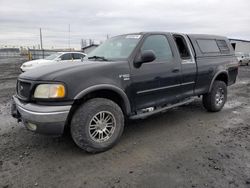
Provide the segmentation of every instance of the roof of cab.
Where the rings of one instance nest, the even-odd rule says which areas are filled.
[[[194,38],[212,39],[225,39],[228,37],[218,35],[204,34],[191,34],[183,33],[175,32],[159,31],[141,31],[143,32],[130,33],[119,35],[117,36],[132,35],[139,35],[154,34],[170,34],[174,35],[172,34],[186,35],[191,37]]]
[[[197,39],[227,39],[227,37],[218,35],[204,34],[187,34],[189,37]]]
[[[59,53],[63,54],[68,53],[78,53],[85,54],[83,52],[73,51],[58,51],[60,52],[56,52]]]

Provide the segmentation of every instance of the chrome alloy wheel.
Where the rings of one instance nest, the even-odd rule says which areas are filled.
[[[114,116],[111,112],[105,111],[101,111],[94,115],[90,121],[89,126],[89,132],[91,139],[97,142],[103,142],[109,139],[113,134],[116,127],[116,122]]]
[[[225,99],[225,97],[224,90],[221,88],[220,87],[216,93],[215,97],[215,101],[217,106],[221,106],[223,103]]]

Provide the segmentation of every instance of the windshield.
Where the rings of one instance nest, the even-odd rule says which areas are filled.
[[[60,55],[62,54],[60,53],[54,53],[50,55],[45,58],[47,60],[53,60],[59,56]]]
[[[97,48],[88,54],[88,57],[92,59],[91,57],[100,57],[104,58],[108,60],[113,59],[127,59],[130,55],[137,44],[141,37],[141,35],[122,35],[124,36],[120,36],[114,37],[106,41],[101,45]]]

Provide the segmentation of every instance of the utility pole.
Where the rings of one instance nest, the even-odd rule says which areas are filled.
[[[41,49],[43,49],[43,45],[42,36],[42,31],[40,27],[40,45]]]
[[[68,33],[69,31],[68,36],[69,34],[68,39],[68,47],[70,50],[70,23],[68,27]]]
[[[42,31],[40,27],[40,46],[42,51],[42,55],[44,59],[44,53],[43,46],[42,35]]]

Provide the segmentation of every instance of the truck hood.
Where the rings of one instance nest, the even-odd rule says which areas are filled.
[[[108,64],[113,63],[115,62],[97,61],[86,61],[82,62],[66,62],[55,64],[47,65],[22,73],[18,78],[31,80],[50,81],[57,80],[58,77],[61,77],[65,75],[74,75],[75,73],[79,74],[79,72],[90,71],[95,67],[105,66]]]

